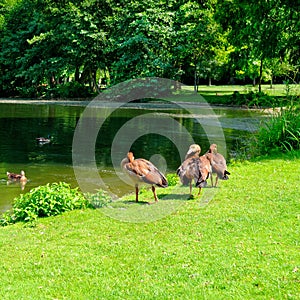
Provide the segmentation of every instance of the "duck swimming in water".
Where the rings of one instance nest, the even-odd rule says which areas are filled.
[[[7,173],[8,180],[17,181],[27,181],[27,179],[25,175],[25,172],[23,170],[19,173],[21,174],[12,173],[8,172]]]
[[[22,170],[19,174],[7,172],[7,175],[8,179],[7,184],[9,185],[10,183],[19,182],[21,186],[21,188],[23,191],[27,182],[27,179],[25,175],[25,172]]]
[[[48,134],[47,138],[43,137],[38,137],[36,138],[36,142],[40,145],[48,144],[51,143],[51,136],[49,135]]]

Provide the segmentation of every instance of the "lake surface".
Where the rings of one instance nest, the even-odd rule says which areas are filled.
[[[0,211],[4,211],[10,208],[14,197],[26,192],[35,187],[51,182],[64,181],[70,183],[72,187],[78,186],[78,176],[74,171],[73,166],[77,156],[84,156],[78,160],[82,168],[86,168],[82,174],[89,171],[89,165],[94,163],[107,189],[119,196],[132,191],[132,187],[128,187],[120,178],[119,162],[130,148],[136,156],[152,160],[163,172],[174,172],[180,164],[182,159],[182,152],[186,152],[189,146],[189,142],[195,142],[201,145],[202,153],[206,152],[211,142],[221,145],[218,150],[228,158],[234,155],[241,142],[251,136],[258,127],[262,114],[258,112],[232,108],[216,107],[210,108],[195,104],[171,105],[167,103],[129,103],[120,107],[112,108],[103,103],[98,107],[90,107],[90,113],[86,114],[88,102],[68,102],[62,103],[57,101],[43,102],[33,101],[11,102],[1,101],[0,109]],[[18,173],[25,170],[28,181],[23,191],[18,183],[8,184],[6,171]],[[36,141],[37,137],[49,135],[53,138],[51,144],[39,145]],[[87,177],[89,189],[94,189],[100,185],[94,183]],[[74,134],[79,120],[85,120],[82,128],[77,128],[76,140]],[[92,139],[97,132],[94,146]]]

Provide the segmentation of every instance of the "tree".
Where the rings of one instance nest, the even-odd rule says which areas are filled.
[[[106,29],[104,20],[109,9],[105,1],[71,1],[66,4],[49,1],[40,1],[24,0],[7,17],[5,30],[2,39],[2,45],[0,59],[2,69],[6,69],[6,87],[13,78],[18,78],[12,82],[15,89],[19,89],[32,87],[36,96],[39,88],[42,84],[47,84],[49,89],[53,89],[63,82],[71,80],[83,84],[88,83],[91,89],[96,89],[96,76],[98,68],[105,68],[104,51],[106,44]]]
[[[274,0],[257,2],[246,0],[229,0],[225,1],[219,1],[217,17],[219,22],[222,24],[224,29],[229,31],[229,40],[236,48],[237,53],[247,48],[248,57],[253,59],[253,61],[259,61],[259,89],[261,92],[261,82],[263,74],[264,63],[269,59],[279,58],[284,59],[289,52],[294,53],[298,51],[295,47],[297,38],[299,35],[299,24],[296,9],[296,5],[286,1]]]
[[[154,1],[127,1],[122,5],[117,5],[114,9],[113,14],[110,19],[110,46],[107,52],[112,59],[110,69],[112,83],[117,83],[131,78],[155,76],[162,77],[169,77],[171,73],[172,65],[171,49],[172,41],[175,37],[175,32],[173,31],[174,13],[168,10],[167,1],[161,1],[157,3]]]
[[[226,61],[226,51],[224,47],[226,40],[225,36],[221,34],[218,24],[214,21],[214,1],[196,2],[198,1],[186,1],[178,10],[176,21],[177,43],[174,54],[181,64],[192,66],[194,70],[194,88],[197,92],[198,80],[199,76],[207,77],[210,83],[212,77],[218,78],[218,67]]]

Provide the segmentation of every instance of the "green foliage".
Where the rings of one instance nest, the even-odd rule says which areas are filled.
[[[269,154],[273,152],[286,152],[300,149],[300,109],[299,105],[291,105],[287,107],[281,107],[278,112],[275,109],[272,115],[267,121],[264,121],[258,132],[257,140],[254,142],[257,146],[259,154]]]
[[[83,194],[79,192],[77,188],[72,189],[69,184],[62,182],[36,187],[26,194],[22,194],[14,200],[12,211],[4,214],[1,220],[1,225],[6,225],[20,221],[33,223],[40,217],[56,216],[66,211],[90,207],[90,204]]]
[[[24,86],[20,87],[16,87],[16,91],[17,91],[19,96],[23,98],[34,98],[38,96],[37,93],[37,91],[35,87],[33,86]]]
[[[222,26],[228,33],[228,39],[231,44],[235,46],[235,50],[233,64],[237,64],[235,70],[243,70],[249,76],[254,79],[259,75],[259,86],[263,75],[264,67],[274,59],[283,62],[287,57],[290,62],[293,61],[295,65],[299,64],[299,54],[297,45],[299,40],[299,18],[298,14],[299,10],[297,6],[291,2],[273,0],[260,2],[258,5],[253,5],[253,1],[247,1],[233,0],[231,1],[218,1],[218,7],[216,16]],[[277,73],[274,67],[270,67],[273,73]]]
[[[166,7],[149,2],[141,2],[131,1],[125,5],[121,5],[114,9],[114,13],[110,20],[111,35],[110,38],[110,50],[118,59],[113,59],[111,66],[111,76],[114,83],[118,83],[128,79],[139,77],[170,77],[170,73],[172,68],[173,58],[170,52],[171,47],[175,33],[173,30],[174,18],[174,13],[171,7]],[[122,28],[122,33],[120,36],[120,28]]]
[[[276,0],[253,4],[235,0],[229,1],[144,1],[130,0],[123,2],[103,0],[77,1],[60,1],[4,0],[0,5],[0,92],[2,96],[46,97],[89,97],[90,91],[98,93],[102,82],[109,85],[130,79],[144,77],[161,77],[175,79],[189,84],[194,83],[196,89],[200,78],[216,79],[230,80],[261,79],[271,81],[274,76],[282,78],[291,77],[292,82],[297,81],[299,60],[298,49],[298,39],[299,26],[297,5],[285,1],[279,5]],[[89,85],[89,92],[84,87]],[[71,80],[77,84],[69,84]]]
[[[231,104],[238,105],[244,105],[248,107],[272,107],[272,105],[276,105],[275,102],[275,98],[263,92],[257,92],[249,91],[251,92],[245,94],[235,91],[230,97]]]
[[[12,95],[20,95],[19,92],[31,94],[29,88],[34,87],[36,96],[40,96],[38,89],[42,84],[46,84],[46,88],[50,94],[55,86],[63,85],[72,78],[83,86],[87,83],[92,90],[96,91],[96,74],[99,67],[104,68],[105,57],[103,53],[105,38],[103,22],[108,9],[99,9],[98,5],[92,5],[94,1],[75,3],[68,2],[63,4],[52,1],[45,2],[25,0],[11,10],[5,17],[5,27],[0,37],[1,41],[0,52],[0,66],[4,73],[1,82],[2,92]],[[86,90],[81,91],[81,87],[66,84],[71,91],[67,92],[58,88],[58,94],[69,95],[76,97],[86,97]]]
[[[168,182],[168,186],[176,186],[179,182],[179,178],[176,174],[172,173],[170,173],[166,175],[167,180]]]
[[[71,98],[86,98],[92,96],[92,93],[89,88],[85,85],[81,83],[74,81],[63,84],[57,85],[54,88],[47,90],[46,95],[47,98],[60,98],[64,99]]]
[[[95,193],[85,193],[85,196],[91,205],[95,208],[100,208],[105,207],[110,203],[112,202],[112,198],[110,194],[107,192],[101,189],[100,189]]]

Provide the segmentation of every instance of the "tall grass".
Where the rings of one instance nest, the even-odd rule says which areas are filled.
[[[264,121],[258,132],[256,143],[259,154],[270,154],[273,152],[286,152],[300,149],[300,108],[299,104],[292,103],[286,107],[281,107],[277,110],[273,109],[271,117]]]

